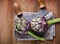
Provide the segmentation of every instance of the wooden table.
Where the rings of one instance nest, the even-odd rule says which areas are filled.
[[[60,44],[60,24],[56,24],[56,36],[54,40],[52,41],[43,41],[45,42],[37,41],[19,41],[15,39],[17,38],[15,38],[13,33],[14,31],[14,19],[13,8],[12,4],[13,6],[13,3],[17,1],[19,4],[19,0],[0,0],[0,44]],[[60,17],[60,15],[58,14],[60,14],[59,10],[60,12],[60,10],[59,6],[60,8],[59,4],[60,4],[59,0],[45,0],[46,6],[49,11],[53,11],[55,16],[57,17],[55,18]]]

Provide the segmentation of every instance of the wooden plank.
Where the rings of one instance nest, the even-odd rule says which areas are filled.
[[[11,5],[15,2],[19,3],[21,6],[22,4],[21,0],[0,0],[0,44],[60,44],[60,33],[59,35],[60,31],[60,24],[56,24],[56,38],[52,41],[43,41],[45,42],[37,41],[20,41],[16,40],[16,39],[13,33],[14,31],[14,18],[15,14],[14,16],[13,5]],[[46,8],[50,11],[53,11],[55,16],[56,16],[56,18],[60,17],[60,11],[59,13],[60,9],[60,5],[59,7],[60,1],[56,0],[44,0],[46,4]],[[24,9],[23,11],[25,11]],[[28,1],[29,0],[27,0],[27,1]],[[21,2],[21,3],[20,4],[20,2]],[[30,7],[29,6],[29,8],[30,8]]]
[[[1,32],[0,35],[1,33],[1,38],[0,36],[1,40],[1,44],[10,44],[11,43],[11,39],[13,38],[10,38],[12,33],[11,28],[12,30],[12,25],[11,27],[12,21],[11,23],[12,19],[12,15],[11,10],[11,4],[10,6],[11,2],[10,1],[12,0],[0,0],[1,4],[0,3],[1,7],[0,5],[1,9],[0,7],[1,11],[0,9],[1,13],[0,14],[0,19],[1,23],[0,21],[1,25],[0,23],[1,30],[0,28]]]

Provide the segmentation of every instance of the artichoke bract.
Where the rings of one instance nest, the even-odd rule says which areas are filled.
[[[21,17],[22,18],[16,19],[16,27],[17,31],[21,34],[25,34],[29,27],[29,25],[26,19],[25,19]]]
[[[45,18],[43,17],[38,17],[34,19],[32,19],[31,23],[31,27],[32,29],[37,35],[44,36],[45,33],[47,29],[47,23]]]
[[[31,25],[32,29],[40,32],[41,31],[45,30],[46,26],[47,28],[47,23],[45,18],[44,17],[38,18],[40,17],[33,19],[32,18]]]

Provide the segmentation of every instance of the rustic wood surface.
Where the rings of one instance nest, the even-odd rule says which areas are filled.
[[[14,18],[13,7],[13,3],[16,2],[20,3],[18,2],[22,0],[0,0],[0,44],[60,44],[60,24],[56,24],[56,36],[54,40],[52,41],[43,41],[45,42],[37,41],[29,41],[31,40],[27,41],[18,41],[14,36],[14,32],[13,34],[14,30],[14,27],[13,29],[14,25]],[[55,18],[60,17],[60,11],[59,13],[60,9],[59,6],[60,8],[59,4],[60,6],[60,1],[58,0],[45,0],[46,6],[46,7],[49,11],[53,11],[55,16],[57,17]]]

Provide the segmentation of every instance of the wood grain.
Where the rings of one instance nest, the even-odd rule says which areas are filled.
[[[14,30],[14,17],[13,4],[15,2],[20,3],[21,0],[0,0],[0,44],[60,44],[60,24],[56,24],[56,36],[54,40],[52,41],[43,41],[45,42],[37,41],[29,41],[31,40],[27,41],[18,41],[14,36],[14,32],[13,34]],[[60,11],[59,13],[60,9],[60,5],[59,7],[60,1],[58,0],[43,0],[45,1],[47,10],[52,11],[53,11],[56,18],[60,17]]]

